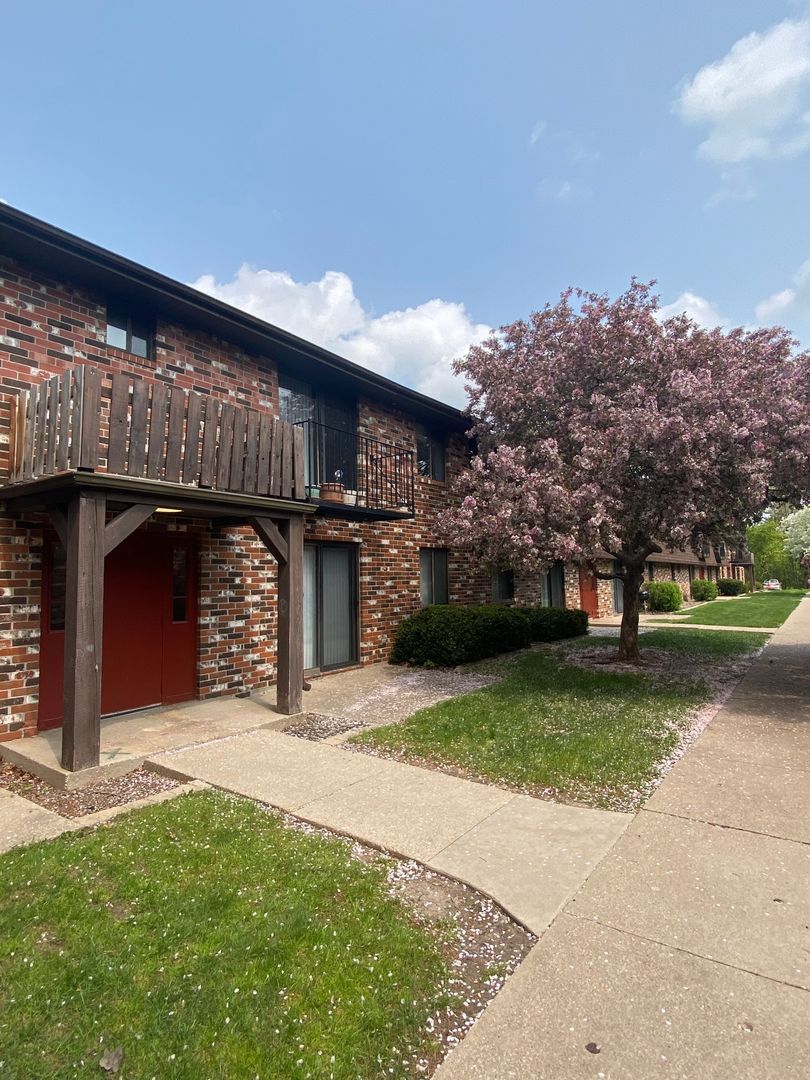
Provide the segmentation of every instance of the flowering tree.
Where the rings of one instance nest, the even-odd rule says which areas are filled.
[[[463,501],[442,520],[449,541],[469,548],[471,558],[485,564],[541,572],[557,559],[582,561],[595,570],[597,559],[613,558],[619,569],[616,574],[625,587],[619,658],[637,662],[639,595],[646,559],[666,547],[694,547],[736,541],[782,488],[791,495],[808,483],[810,468],[810,354],[794,355],[795,342],[784,329],[705,331],[684,315],[661,320],[651,285],[635,282],[617,299],[576,290],[565,291],[558,303],[501,329],[455,365],[467,378],[474,435],[479,447],[463,480]]]
[[[798,560],[806,571],[810,571],[810,505],[793,513],[784,518],[782,525],[786,540],[786,545],[792,556]]]

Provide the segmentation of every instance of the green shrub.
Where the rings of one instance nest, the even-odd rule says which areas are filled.
[[[694,579],[691,585],[691,596],[694,601],[703,601],[714,600],[718,594],[718,587],[716,583],[711,581],[700,579]]]
[[[742,581],[734,579],[720,579],[718,583],[719,594],[723,596],[739,596],[746,592],[746,584]]]
[[[391,656],[391,663],[405,663],[422,666],[451,666],[526,647],[530,644],[529,619],[518,609],[501,605],[463,606],[435,605],[424,608],[402,621],[397,630]]]
[[[650,610],[654,612],[673,612],[679,610],[683,601],[683,596],[679,585],[672,581],[651,581],[646,585],[649,595]]]
[[[567,609],[551,607],[529,607],[520,609],[528,620],[532,642],[546,642],[586,634],[588,625],[588,616],[586,612],[576,609]]]

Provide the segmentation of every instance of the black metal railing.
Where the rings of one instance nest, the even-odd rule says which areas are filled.
[[[353,432],[330,427],[310,420],[306,420],[294,425],[304,430],[304,482],[309,498],[320,503],[391,513],[414,514],[414,452]]]

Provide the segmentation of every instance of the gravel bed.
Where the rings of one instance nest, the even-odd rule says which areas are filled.
[[[279,816],[288,826],[307,833],[339,840],[348,845],[353,857],[366,862],[385,862],[389,892],[409,909],[415,922],[436,933],[443,941],[450,974],[445,987],[450,1003],[427,1020],[426,1029],[438,1039],[441,1050],[430,1059],[414,1054],[409,1062],[414,1076],[430,1076],[443,1058],[456,1046],[536,942],[538,938],[512,918],[492,900],[469,886],[431,870],[416,861],[401,859],[352,839],[302,821],[294,816],[265,805],[267,812]]]
[[[66,818],[78,818],[108,808],[126,804],[150,795],[176,788],[181,782],[141,768],[121,776],[101,781],[73,791],[56,789],[46,782],[5,761],[0,761],[0,787],[5,788]]]
[[[322,741],[331,737],[366,728],[368,724],[360,720],[326,715],[317,713],[308,713],[282,729],[284,733],[311,741]]]

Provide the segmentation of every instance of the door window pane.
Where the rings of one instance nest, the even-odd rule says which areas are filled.
[[[188,569],[187,550],[185,546],[178,546],[173,549],[172,560],[172,616],[173,622],[185,622],[188,616],[187,589]]]

